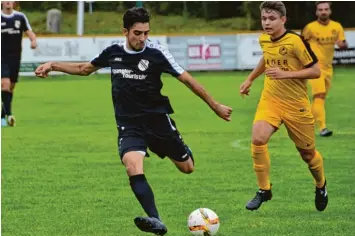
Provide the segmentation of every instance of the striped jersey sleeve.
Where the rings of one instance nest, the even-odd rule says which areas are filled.
[[[156,46],[155,48],[160,51],[161,55],[162,55],[163,65],[162,71],[165,73],[171,74],[172,76],[177,77],[181,75],[185,70],[178,64],[170,52],[164,46],[160,45],[154,45]]]

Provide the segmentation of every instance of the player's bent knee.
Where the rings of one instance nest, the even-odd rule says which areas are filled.
[[[307,163],[311,161],[315,155],[315,150],[313,149],[307,150],[303,149],[299,149],[298,147],[298,150],[303,160]]]
[[[11,83],[9,78],[2,78],[1,81],[1,90],[4,91],[10,91],[10,85]]]
[[[256,137],[253,137],[252,140],[252,144],[253,144],[257,146],[261,146],[267,144],[268,139],[265,137],[260,136]]]
[[[124,155],[122,159],[122,161],[126,168],[127,175],[130,176],[142,174],[144,173],[143,166],[144,155],[141,153],[132,151],[125,154]]]

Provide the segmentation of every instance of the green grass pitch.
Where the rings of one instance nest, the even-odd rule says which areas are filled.
[[[228,123],[219,118],[195,95],[171,76],[164,76],[164,94],[169,96],[176,114],[172,115],[185,141],[193,150],[196,161],[196,171],[190,175],[181,174],[168,159],[162,160],[153,155],[145,160],[145,173],[154,192],[158,208],[171,236],[188,236],[187,217],[191,211],[199,207],[206,207],[215,211],[221,219],[220,236],[275,235],[283,236],[288,235],[352,235],[355,231],[355,102],[355,68],[336,68],[331,92],[327,101],[327,121],[329,128],[334,130],[335,136],[328,138],[317,137],[317,148],[323,154],[328,182],[329,204],[325,212],[317,212],[314,206],[314,184],[306,164],[302,161],[283,127],[272,138],[269,144],[272,169],[271,178],[273,185],[273,200],[266,203],[258,211],[252,212],[245,210],[245,203],[254,195],[257,188],[250,155],[250,141],[252,121],[264,79],[259,78],[252,87],[251,95],[243,100],[239,95],[239,85],[247,77],[247,72],[226,72],[192,73],[217,100],[233,107],[232,122]],[[112,105],[109,75],[93,75],[89,77],[60,76],[43,79],[22,77],[14,96],[13,110],[17,120],[17,126],[2,128],[1,148],[2,168],[2,236],[144,236],[134,225],[133,217],[145,214],[130,189],[124,168],[117,153],[117,134]]]

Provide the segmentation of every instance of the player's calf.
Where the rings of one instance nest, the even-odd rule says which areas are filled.
[[[186,153],[179,158],[170,158],[170,159],[176,166],[180,171],[187,174],[191,174],[194,170],[194,160],[193,155],[191,150],[187,145],[186,148]]]
[[[191,174],[194,170],[194,164],[191,158],[186,156],[187,160],[183,162],[179,162],[175,160],[171,159],[179,170],[183,173],[187,174]]]

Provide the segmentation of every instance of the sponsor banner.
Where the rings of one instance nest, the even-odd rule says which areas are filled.
[[[237,62],[236,49],[237,40],[236,39],[236,35],[217,35],[215,36],[184,36],[170,37],[168,38],[169,46],[169,50],[179,64],[187,70],[192,71],[228,70],[232,70],[236,69]]]
[[[198,36],[174,36],[170,37],[162,36],[152,36],[148,38],[152,41],[167,47],[178,63],[187,70],[193,71],[236,70],[253,69],[258,63],[262,55],[262,51],[259,44],[258,39],[261,33],[252,33],[248,34],[228,35]],[[34,50],[30,50],[30,42],[28,38],[23,39],[23,51],[20,75],[34,75],[33,71],[39,63],[50,61],[75,61],[79,62],[86,61],[90,61],[107,47],[113,44],[125,41],[124,36],[112,37],[99,36],[97,37],[60,37],[56,38],[50,37],[38,37],[38,48]],[[337,65],[340,64],[354,64],[355,36],[355,31],[346,31],[345,36],[350,48],[347,50],[340,50],[335,46],[336,49],[333,63]],[[110,68],[103,68],[96,73],[110,73]]]
[[[237,55],[238,61],[237,65],[237,69],[243,70],[246,69],[252,69],[256,67],[262,55],[262,51],[259,44],[258,39],[261,34],[259,33],[253,33],[249,34],[244,34],[238,35],[238,42],[237,46],[238,50]],[[337,65],[342,64],[354,64],[355,32],[355,31],[345,31],[345,36],[349,46],[349,50],[342,50],[338,49],[337,45],[335,45],[335,53],[334,57],[333,64]],[[295,33],[300,33],[299,31]]]
[[[252,34],[246,34],[238,35],[237,54],[237,69],[242,70],[249,69],[253,69],[258,63],[262,55],[262,51],[259,42],[260,33],[254,33]]]
[[[37,39],[38,47],[34,50],[30,49],[30,41],[27,37],[23,39],[23,45],[20,75],[34,75],[33,71],[39,64],[50,61],[60,61],[81,62],[90,61],[107,47],[113,44],[125,41],[125,37],[121,36],[117,37],[103,37],[65,37],[61,38],[47,37],[38,37]],[[153,36],[148,39],[156,43],[161,44],[167,47],[167,36]],[[98,70],[97,73],[110,73],[109,67]]]
[[[355,47],[351,47],[353,48],[343,49],[336,49],[334,54],[333,65],[342,65],[355,64]]]

